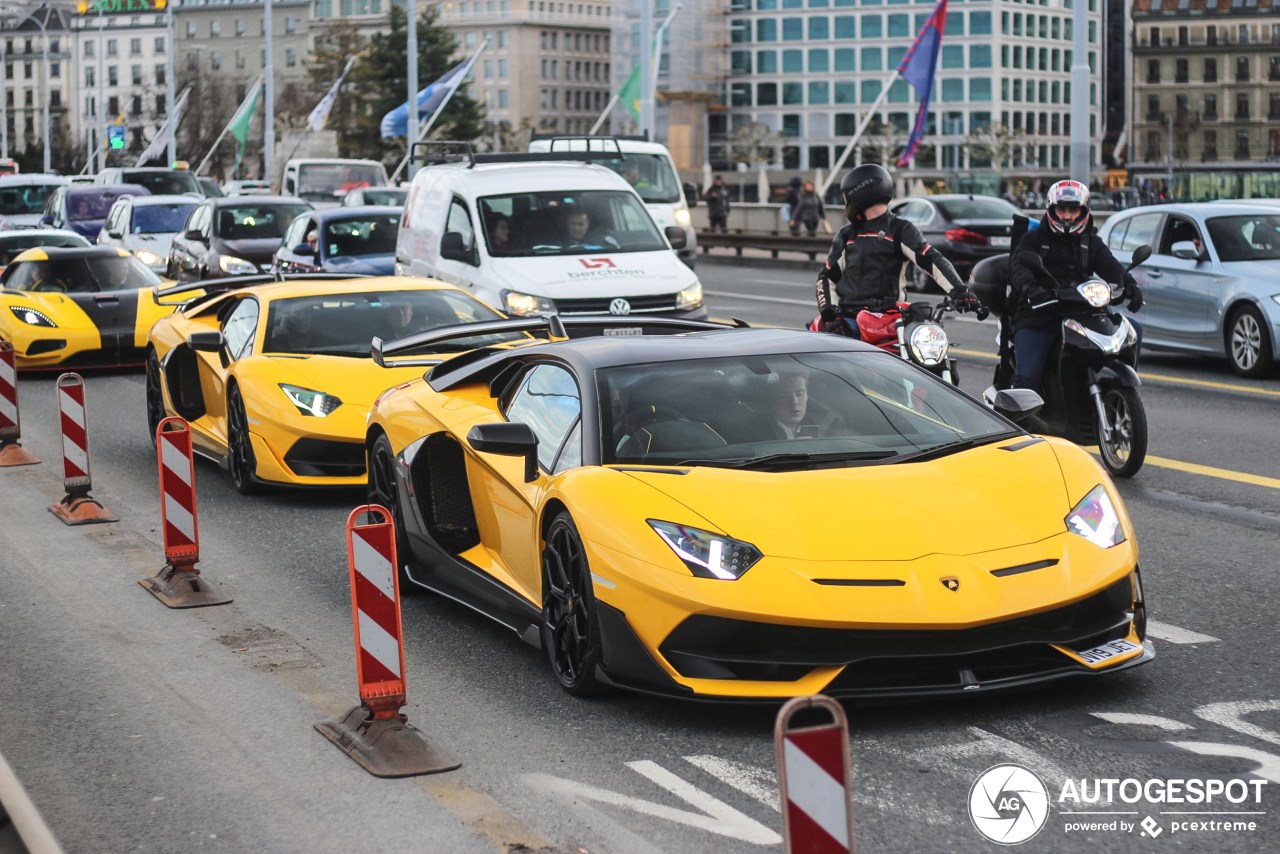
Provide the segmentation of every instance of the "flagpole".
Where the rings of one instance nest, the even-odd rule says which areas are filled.
[[[447,94],[441,103],[428,119],[425,125],[419,132],[417,140],[410,143],[404,157],[390,179],[390,183],[394,185],[400,173],[404,168],[412,154],[414,144],[424,138],[429,132],[435,121],[441,114],[457,90],[464,82],[481,53],[489,46],[489,39],[485,39],[472,57],[467,66],[453,81]],[[410,115],[416,115],[417,109],[417,93],[415,93],[410,111]]]
[[[163,140],[167,151],[172,152],[176,137],[176,129],[182,110],[191,91],[191,87],[187,87],[179,97],[169,105],[169,115],[157,133],[151,144],[141,153],[135,163],[135,167],[141,166],[147,161],[152,159],[163,152],[153,151],[159,141]],[[169,138],[164,139],[167,133]]]
[[[617,93],[613,94],[600,115],[589,131],[588,135],[595,135],[597,131],[601,126],[609,115],[614,106],[619,102],[620,91]]]
[[[194,174],[199,176],[220,143],[230,129],[241,109],[248,100],[256,95],[256,91],[265,79],[265,75],[260,75],[244,101],[237,109],[197,168]]]
[[[653,49],[654,54],[651,66],[651,73],[652,77],[649,92],[656,92],[657,82],[659,74],[662,40],[666,30],[678,11],[682,8],[682,4],[677,3],[660,26],[655,35]]]
[[[857,128],[855,133],[818,191],[819,197],[825,197],[826,191],[839,173],[850,153],[854,148],[876,115],[878,110],[885,100],[893,83],[900,78],[899,70],[895,70],[887,80],[880,93]]]

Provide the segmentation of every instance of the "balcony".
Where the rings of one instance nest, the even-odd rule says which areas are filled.
[[[1201,162],[1215,162],[1219,159],[1215,148],[1209,149],[1208,148],[1203,151],[1201,158]]]
[[[1239,161],[1246,161],[1250,160],[1250,150],[1246,147],[1241,148],[1239,147],[1234,151],[1233,159]]]

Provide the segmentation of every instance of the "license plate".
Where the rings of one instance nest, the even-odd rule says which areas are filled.
[[[989,238],[989,242],[992,247],[999,248],[1009,248],[1011,245],[1011,237],[1006,237],[994,236]]]
[[[1088,664],[1096,664],[1131,652],[1141,648],[1139,645],[1127,640],[1117,639],[1088,650],[1075,653]]]
[[[612,328],[604,328],[603,335],[609,337],[618,337],[639,336],[643,335],[643,327],[616,327]]]

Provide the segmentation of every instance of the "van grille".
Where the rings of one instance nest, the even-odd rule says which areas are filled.
[[[565,299],[556,301],[558,312],[562,315],[606,315],[610,313],[610,305],[615,297],[603,297],[601,298]],[[676,294],[663,295],[624,297],[630,305],[630,313],[656,313],[676,310]]]

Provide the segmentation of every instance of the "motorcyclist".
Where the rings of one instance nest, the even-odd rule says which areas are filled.
[[[1143,304],[1143,298],[1135,280],[1096,234],[1089,209],[1090,190],[1080,182],[1065,180],[1054,184],[1048,192],[1046,212],[1039,226],[1021,238],[1009,264],[1014,303],[1012,323],[1016,371],[1013,387],[1038,389],[1048,357],[1060,332],[1062,315],[1066,309],[1039,273],[1019,260],[1023,251],[1040,255],[1044,266],[1057,280],[1060,287],[1071,287],[1096,274],[1106,282],[1122,284],[1129,312],[1137,312]]]
[[[817,301],[823,323],[829,331],[837,323],[849,323],[857,331],[853,320],[861,309],[880,312],[893,308],[898,301],[905,301],[906,262],[910,261],[935,280],[962,311],[975,311],[981,306],[973,293],[966,287],[950,262],[935,248],[928,244],[916,226],[887,211],[893,192],[893,180],[885,168],[875,164],[864,164],[849,171],[840,184],[848,222],[835,235],[827,261],[816,282]]]

